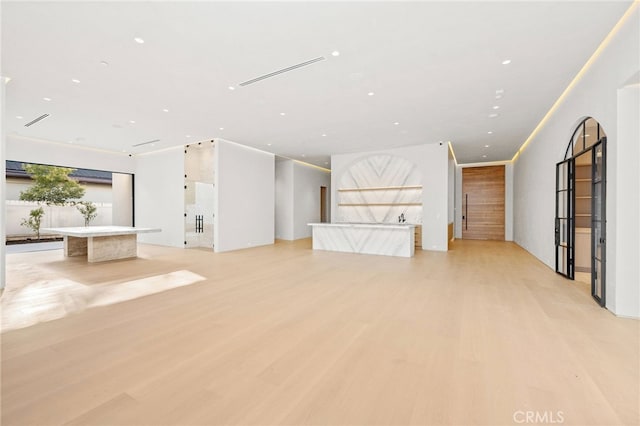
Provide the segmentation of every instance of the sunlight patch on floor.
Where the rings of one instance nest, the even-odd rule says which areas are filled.
[[[202,276],[186,270],[180,270],[165,274],[114,284],[93,285],[89,286],[69,279],[41,280],[25,286],[14,293],[7,293],[2,297],[1,332],[27,327],[38,323],[62,318],[89,308],[114,304],[188,285],[204,280]]]

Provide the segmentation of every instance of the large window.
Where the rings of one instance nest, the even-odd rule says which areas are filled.
[[[38,209],[42,211],[37,220],[40,228],[93,225],[110,225],[133,226],[133,175],[106,171],[74,168],[46,165],[37,165],[15,161],[6,161],[6,215],[5,219],[7,242],[19,242],[46,239],[47,235],[39,235],[33,224],[33,211]],[[50,194],[55,192],[55,188],[47,189],[46,177],[48,172],[54,176],[62,176],[78,184],[81,189],[80,193],[68,192],[73,196],[63,203],[58,199],[52,202]],[[29,166],[37,166],[39,174],[44,177],[37,186],[35,171]],[[89,221],[82,212],[90,204],[92,213]],[[31,219],[32,226],[24,225]]]

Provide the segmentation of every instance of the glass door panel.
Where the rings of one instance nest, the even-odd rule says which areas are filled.
[[[574,199],[573,176],[575,164],[573,158],[556,164],[556,203],[555,226],[555,260],[556,272],[561,274],[571,279],[574,279],[574,250],[573,246],[574,234],[573,211]]]
[[[592,258],[591,264],[592,268],[591,285],[591,292],[593,297],[601,306],[605,306],[605,275],[606,231],[606,188],[605,184],[606,146],[606,138],[603,139],[594,145],[592,152],[592,211],[591,236]]]
[[[200,143],[185,146],[185,179],[184,184],[185,204],[185,238],[184,243],[186,248],[204,247],[213,248],[215,199],[214,182],[215,177],[214,168],[214,158],[215,148],[213,143]]]

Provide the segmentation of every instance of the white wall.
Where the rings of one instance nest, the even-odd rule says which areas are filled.
[[[136,156],[135,191],[135,227],[155,227],[163,229],[160,233],[151,233],[139,234],[138,241],[145,243],[162,245],[182,248],[184,244],[184,155],[182,147],[174,149]]]
[[[581,78],[516,160],[514,172],[514,240],[550,267],[554,267],[554,254],[555,164],[563,159],[570,136],[581,119],[590,116],[599,122],[608,136],[607,157],[607,220],[606,307],[617,315],[640,317],[638,302],[638,287],[640,283],[638,268],[639,248],[637,227],[638,219],[638,129],[638,110],[634,108],[633,90],[621,90],[640,69],[640,8],[636,7],[635,11]]]
[[[640,222],[640,91],[640,83],[635,86],[619,90],[617,103],[618,117],[617,133],[620,142],[624,141],[624,153],[619,153],[615,170],[608,169],[608,175],[615,172],[617,189],[616,194],[618,200],[615,212],[608,212],[608,218],[614,214],[618,232],[622,234],[615,240],[615,254],[617,267],[615,287],[607,283],[607,297],[611,299],[611,309],[623,316],[640,317],[640,264],[639,260]],[[611,261],[607,258],[607,265],[611,266]]]
[[[294,240],[294,192],[293,161],[288,159],[277,159],[275,166],[275,239]]]
[[[462,239],[462,170],[463,166],[457,164],[455,172],[455,194],[454,199],[455,206],[454,235],[456,239]]]
[[[2,180],[0,186],[0,195],[2,195],[2,203],[0,206],[0,288],[4,288],[6,281],[6,271],[5,267],[6,263],[6,231],[5,227],[6,209],[5,195],[6,189],[6,165],[5,160],[7,159],[6,154],[6,132],[4,124],[5,120],[5,84],[0,77],[0,164],[0,174]],[[2,70],[2,55],[0,55],[0,70]],[[2,31],[0,31],[0,46],[1,44],[1,35]],[[0,19],[2,8],[0,5]]]
[[[112,208],[112,225],[121,226],[133,226],[133,205],[134,201],[133,196],[133,175],[129,174],[112,173],[112,184],[111,188]]]
[[[274,243],[275,179],[275,155],[227,141],[216,139],[216,183],[215,187],[217,212],[215,218],[214,250],[220,252]]]
[[[330,204],[331,173],[326,171],[297,162],[293,162],[293,239],[310,238],[312,233],[308,223],[319,223],[321,218],[320,211],[320,187],[323,186],[327,187],[327,203]]]
[[[90,169],[126,173],[135,173],[135,159],[124,153],[116,153],[80,147],[68,144],[48,142],[24,137],[8,136],[6,147],[6,160],[9,160],[59,166]]]
[[[505,241],[513,241],[513,178],[514,170],[513,163],[509,162],[510,163],[505,164]]]
[[[513,241],[513,225],[514,221],[513,210],[513,192],[514,184],[513,163],[502,161],[500,162],[472,163],[459,165],[456,167],[455,198],[455,213],[456,217],[454,231],[455,237],[461,239],[462,235],[462,169],[468,167],[486,167],[500,165],[505,165],[505,241]]]
[[[422,200],[423,204],[422,223],[422,238],[424,250],[447,251],[448,187],[448,145],[435,143],[386,150],[349,154],[333,155],[331,162],[332,166],[331,183],[331,207],[332,221],[336,218],[337,207],[336,203],[338,183],[342,175],[353,163],[372,155],[387,154],[401,157],[416,164],[422,175]]]

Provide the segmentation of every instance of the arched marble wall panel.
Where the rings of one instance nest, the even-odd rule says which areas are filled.
[[[354,163],[343,173],[339,180],[338,191],[337,222],[364,223],[398,223],[398,217],[403,213],[407,223],[418,224],[422,223],[422,178],[420,172],[415,164],[401,157],[391,155],[382,154],[369,156]]]

